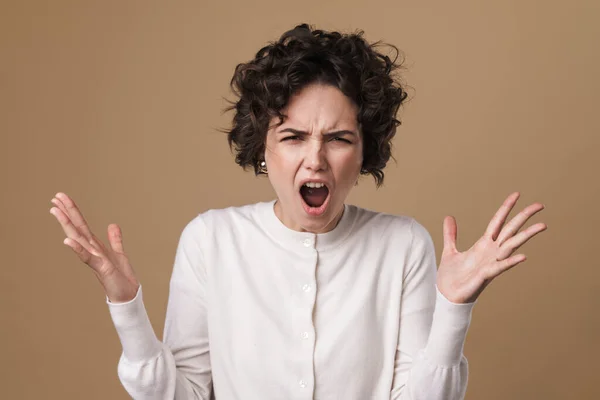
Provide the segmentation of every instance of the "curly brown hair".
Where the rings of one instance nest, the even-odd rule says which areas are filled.
[[[287,115],[281,113],[292,96],[308,84],[315,83],[329,84],[337,88],[358,106],[357,120],[363,136],[363,162],[360,174],[372,174],[378,187],[382,185],[384,177],[383,169],[391,156],[391,141],[400,122],[395,115],[408,94],[394,73],[401,65],[395,61],[400,53],[395,45],[389,45],[397,52],[394,61],[376,50],[381,41],[370,44],[362,38],[363,31],[347,34],[312,29],[308,24],[303,23],[284,33],[277,42],[271,42],[257,52],[253,60],[237,65],[230,83],[232,90],[239,100],[228,101],[231,105],[223,111],[235,110],[231,129],[221,130],[227,134],[230,150],[235,146],[237,164],[245,169],[252,166],[256,175],[262,173],[260,163],[264,158],[266,135],[273,117],[279,118],[279,124],[283,123]]]

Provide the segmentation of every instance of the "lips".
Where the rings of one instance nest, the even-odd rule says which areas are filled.
[[[304,210],[308,215],[317,216],[324,214],[327,209],[331,197],[331,193],[328,186],[325,182],[317,180],[308,180],[303,182],[299,190],[299,193]],[[313,188],[305,186],[306,182],[322,183],[324,186],[320,188]]]

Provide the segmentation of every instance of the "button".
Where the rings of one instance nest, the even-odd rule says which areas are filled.
[[[303,243],[305,247],[310,247],[312,244],[312,240],[308,238],[304,240]]]
[[[310,285],[306,284],[305,284],[302,286],[302,290],[306,292],[310,291]]]
[[[307,332],[303,332],[301,335],[302,339],[308,339],[309,335],[309,333]]]
[[[304,380],[300,380],[299,382],[299,386],[303,388],[304,388],[308,385],[307,384]]]

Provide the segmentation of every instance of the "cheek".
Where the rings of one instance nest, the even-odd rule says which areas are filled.
[[[287,153],[281,152],[276,154],[271,154],[271,159],[269,163],[277,173],[279,176],[284,176],[295,173],[297,169],[299,163],[299,159],[292,153]]]
[[[339,172],[345,175],[351,175],[359,173],[362,165],[362,152],[353,152],[341,155],[337,161],[338,167]]]
[[[292,156],[292,154],[287,155],[280,152],[270,152],[266,157],[268,176],[271,184],[279,194],[283,194],[283,192],[288,190],[293,186],[295,175],[298,169],[296,160]]]
[[[282,146],[278,148],[276,147],[271,150],[268,154],[268,166],[271,165],[277,172],[278,176],[291,176],[295,175],[299,167],[302,163],[302,152],[298,149],[291,147],[286,148]]]

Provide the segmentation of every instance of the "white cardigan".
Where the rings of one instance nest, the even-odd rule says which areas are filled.
[[[123,348],[118,367],[118,375],[127,392],[135,399],[179,399],[256,400],[285,399],[354,400],[377,399],[450,400],[464,398],[468,379],[468,365],[463,349],[474,303],[456,304],[446,299],[436,287],[436,259],[433,242],[427,230],[412,217],[385,214],[346,204],[340,223],[331,231],[323,234],[293,231],[284,225],[274,213],[274,201],[207,211],[198,215],[185,226],[179,240],[171,279],[163,341],[157,340],[144,307],[141,286],[134,300],[124,303],[107,303]]]

